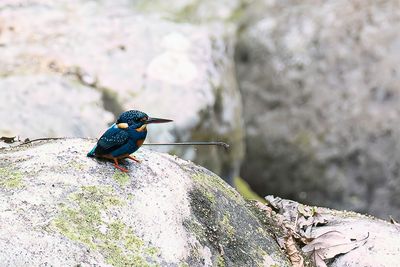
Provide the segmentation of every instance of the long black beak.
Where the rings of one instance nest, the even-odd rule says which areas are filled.
[[[154,118],[148,118],[145,123],[147,124],[154,123],[166,123],[171,122],[173,121],[168,119]]]

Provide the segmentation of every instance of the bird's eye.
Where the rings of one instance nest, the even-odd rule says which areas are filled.
[[[139,120],[142,122],[143,122],[147,120],[147,117],[144,117]]]

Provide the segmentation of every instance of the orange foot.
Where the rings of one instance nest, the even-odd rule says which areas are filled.
[[[138,163],[141,163],[141,161],[136,158],[136,157],[128,155],[127,158],[128,158]]]
[[[113,160],[114,160],[114,164],[113,166],[118,169],[122,171],[123,172],[127,173],[128,171],[127,169],[120,166],[119,167],[118,161],[115,157]]]

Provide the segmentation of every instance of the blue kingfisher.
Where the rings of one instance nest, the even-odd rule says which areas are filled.
[[[110,159],[114,161],[114,167],[124,172],[128,172],[128,170],[120,166],[119,165],[118,160],[127,158],[140,163],[140,161],[134,157],[130,155],[139,149],[142,145],[147,135],[147,125],[151,123],[165,123],[173,121],[168,119],[152,118],[145,113],[137,110],[130,110],[125,112],[120,115],[115,123],[102,135],[94,147],[87,155],[89,157],[94,157]]]

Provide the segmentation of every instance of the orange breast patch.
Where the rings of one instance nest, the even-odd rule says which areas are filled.
[[[136,143],[137,146],[140,147],[141,147],[144,142],[144,139],[139,139]]]

